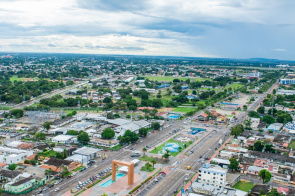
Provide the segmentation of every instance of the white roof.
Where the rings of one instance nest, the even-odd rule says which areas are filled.
[[[100,149],[88,147],[83,147],[73,152],[74,154],[89,155],[96,153],[102,150]]]
[[[212,161],[214,161],[218,163],[227,164],[229,165],[230,163],[230,161],[225,159],[213,158]]]
[[[122,167],[117,170],[123,172],[128,172],[128,167],[126,166],[122,166]]]
[[[64,160],[75,161],[73,162],[87,163],[87,157],[77,154],[75,154],[73,155],[68,157]]]
[[[15,148],[21,144],[23,143],[20,141],[14,141],[12,142],[7,143],[7,146],[11,147],[15,147]]]
[[[63,152],[65,150],[61,148],[53,148],[54,151],[59,152]]]
[[[107,122],[111,124],[115,124],[121,126],[119,125],[123,125],[131,122],[128,120],[117,118],[119,119],[107,119]]]
[[[67,141],[75,137],[76,136],[66,135],[59,135],[51,139],[58,141]]]

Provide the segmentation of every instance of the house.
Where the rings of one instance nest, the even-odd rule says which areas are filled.
[[[59,135],[57,136],[53,138],[52,137],[52,142],[62,143],[67,144],[71,143],[75,143],[77,142],[77,138],[76,136],[66,135]]]
[[[202,121],[208,121],[209,117],[208,119],[208,114],[204,113],[202,114],[198,116],[197,115],[197,120]]]
[[[246,172],[249,174],[258,175],[258,173],[264,168],[260,167],[254,166],[249,166]]]
[[[30,156],[34,153],[33,152],[32,150],[22,150],[6,147],[0,146],[0,162],[3,163],[11,164],[12,163],[18,163],[26,159],[26,157]]]
[[[55,166],[59,168],[61,168],[63,166],[67,167],[68,170],[71,171],[75,169],[80,166],[81,166],[81,163],[77,162],[74,162],[69,160],[65,160],[59,159],[52,157],[50,157],[50,159],[43,163],[46,165],[51,166]]]
[[[4,185],[4,190],[2,191],[12,194],[20,194],[25,193],[30,190],[32,190],[33,187],[37,187],[39,183],[37,182],[39,181],[32,177],[27,177],[29,178],[24,178],[16,182],[11,182]]]
[[[21,174],[21,172],[17,171],[2,169],[0,171],[0,180],[2,180],[7,179],[5,180],[9,182],[11,181],[15,178]]]
[[[258,184],[254,186],[251,190],[250,195],[253,196],[259,196],[260,194],[260,190],[263,190],[264,193],[268,193],[270,189],[269,185],[262,185]]]
[[[227,122],[228,118],[225,116],[218,116],[215,121],[217,123],[221,124],[225,124]]]
[[[270,125],[267,127],[267,130],[271,130],[277,132],[279,132],[283,126],[283,124],[281,123],[274,123]]]
[[[109,148],[119,145],[119,141],[117,140],[107,140],[99,138],[94,138],[90,139],[89,145],[90,144],[100,146],[107,147],[111,147]]]

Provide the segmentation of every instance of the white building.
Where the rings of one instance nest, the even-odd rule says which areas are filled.
[[[215,165],[207,164],[203,164],[202,168],[199,169],[199,171],[198,182],[203,183],[209,184],[215,186],[220,187],[220,188],[225,186],[226,184],[226,178],[227,172],[228,170]]]
[[[77,139],[76,136],[66,135],[59,135],[57,136],[53,138],[52,137],[52,142],[62,143],[66,144],[71,143],[77,143]]]
[[[83,164],[87,164],[90,160],[95,159],[98,157],[100,157],[99,152],[102,150],[100,149],[87,147],[83,147],[73,152],[73,155],[67,158],[66,160],[76,161],[77,162],[81,162]]]
[[[28,157],[32,155],[34,151],[28,150],[30,151],[25,150],[13,149],[14,148],[4,147],[0,146],[0,162],[10,164],[14,163],[18,163],[24,160]]]

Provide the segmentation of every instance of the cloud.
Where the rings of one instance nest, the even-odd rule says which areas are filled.
[[[275,49],[271,49],[272,51],[285,52],[288,50],[281,48],[277,48]]]
[[[0,51],[29,51],[90,53],[115,54],[169,55],[186,56],[244,58],[258,57],[271,58],[294,59],[293,54],[295,50],[292,45],[295,41],[293,34],[295,30],[295,24],[293,20],[295,14],[292,9],[295,5],[295,1],[289,0],[282,1],[272,0],[261,0],[257,1],[249,0],[153,0],[145,1],[127,0],[123,1],[115,0],[104,1],[100,0],[12,0],[0,1],[0,39],[2,46]],[[280,48],[285,52],[278,53]],[[275,46],[279,47],[271,50]]]

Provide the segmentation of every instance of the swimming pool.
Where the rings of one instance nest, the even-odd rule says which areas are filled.
[[[173,115],[172,117],[172,115],[167,118],[169,119],[177,119],[181,116],[175,115]]]
[[[106,188],[107,187],[112,184],[116,181],[126,175],[122,173],[118,173],[117,175],[116,173],[116,180],[115,181],[111,181],[113,180],[111,179],[100,185],[100,187]]]
[[[200,128],[192,127],[189,129],[193,130],[188,133],[194,135],[195,135],[200,132],[202,131],[206,131],[206,129]]]
[[[171,152],[177,152],[180,150],[177,148],[181,147],[182,148],[178,143],[167,143],[166,142],[165,147],[162,147],[163,151],[169,150]]]

